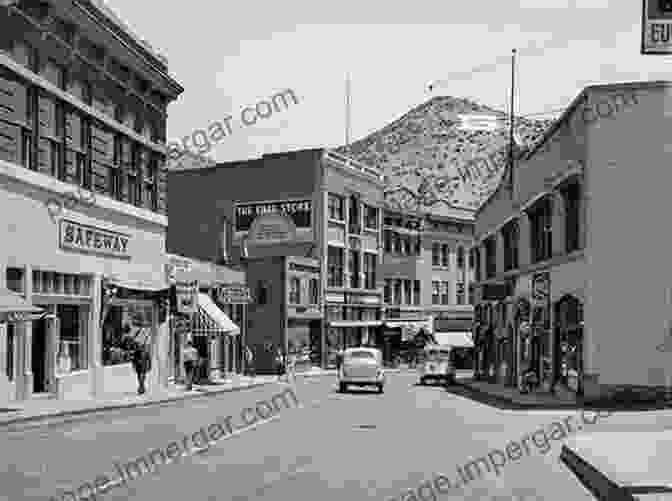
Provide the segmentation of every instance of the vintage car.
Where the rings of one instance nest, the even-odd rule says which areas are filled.
[[[455,379],[455,370],[452,358],[452,349],[450,346],[430,345],[426,345],[423,351],[422,360],[418,365],[418,372],[420,384],[423,385],[430,381],[437,381],[446,384],[453,384]]]
[[[375,348],[365,347],[359,347],[357,348],[349,348],[344,351],[342,361],[338,372],[339,386],[339,392],[344,393],[347,389],[348,385],[359,386],[377,386],[379,393],[383,393],[385,381],[381,351]]]

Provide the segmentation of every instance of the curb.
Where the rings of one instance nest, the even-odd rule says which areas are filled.
[[[488,392],[456,379],[455,385],[464,388],[473,393],[496,401],[508,407],[514,406],[521,410],[530,409],[528,410],[539,409],[555,410],[574,409],[583,409],[580,403],[564,402],[550,403],[532,402],[521,402],[493,393]]]
[[[246,386],[207,391],[195,394],[188,394],[166,397],[155,400],[125,404],[114,404],[75,410],[71,411],[64,411],[33,416],[26,416],[0,422],[0,428],[4,431],[10,431],[22,429],[24,425],[32,423],[39,423],[53,419],[72,417],[75,419],[61,419],[54,424],[60,424],[77,420],[78,416],[82,418],[99,413],[118,410],[154,406],[182,400],[189,400],[201,398],[206,398],[212,395],[231,392],[236,392],[255,388],[273,383],[274,382],[264,382],[256,383]]]
[[[598,501],[635,501],[638,499],[633,497],[627,488],[621,487],[598,470],[592,465],[565,445],[563,445],[561,454],[559,459],[576,477],[585,489],[587,489]]]

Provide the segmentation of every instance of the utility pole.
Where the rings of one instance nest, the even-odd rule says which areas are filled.
[[[346,84],[345,95],[346,99],[345,120],[345,139],[346,147],[349,153],[350,141],[350,119],[351,121],[350,112],[351,107],[350,96],[350,76],[351,75],[347,74],[346,79]]]
[[[511,80],[511,92],[510,101],[509,120],[510,124],[509,129],[509,186],[511,199],[513,198],[514,186],[514,151],[513,153],[514,145],[514,106],[515,84],[515,63],[516,49],[512,49]]]

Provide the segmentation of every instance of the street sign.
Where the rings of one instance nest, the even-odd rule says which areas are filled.
[[[641,44],[641,54],[672,54],[672,0],[643,0]]]

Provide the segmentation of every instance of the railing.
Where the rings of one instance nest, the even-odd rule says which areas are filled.
[[[329,160],[342,167],[352,169],[374,177],[381,181],[383,177],[381,168],[369,166],[333,151],[325,150],[323,157],[324,160]]]

